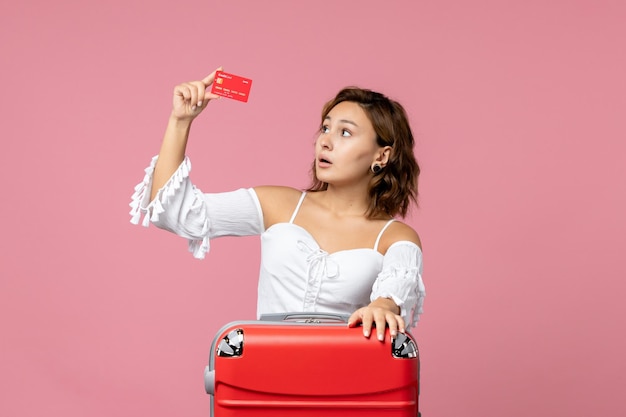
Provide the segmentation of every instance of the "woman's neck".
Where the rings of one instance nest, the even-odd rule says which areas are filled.
[[[364,216],[368,209],[369,205],[369,199],[366,188],[356,187],[339,187],[329,184],[327,189],[320,195],[320,203],[324,206],[331,212],[339,216]]]

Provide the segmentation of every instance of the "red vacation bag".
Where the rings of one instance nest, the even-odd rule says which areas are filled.
[[[242,321],[229,323],[218,332],[212,344],[209,364],[205,370],[205,389],[211,396],[211,415],[215,417],[287,417],[308,417],[357,416],[414,417],[418,415],[419,375],[419,355],[416,342],[409,333],[399,334],[391,344],[388,328],[383,342],[378,341],[375,336],[364,338],[361,328],[348,328],[345,321],[348,317],[311,313],[264,316],[261,321]]]

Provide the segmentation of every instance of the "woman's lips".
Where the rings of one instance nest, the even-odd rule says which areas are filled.
[[[333,164],[332,163],[328,158],[321,156],[318,159],[318,166],[322,168],[329,167]]]

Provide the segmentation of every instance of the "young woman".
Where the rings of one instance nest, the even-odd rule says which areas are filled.
[[[392,337],[415,324],[421,314],[424,294],[421,244],[417,233],[409,226],[393,218],[397,215],[405,216],[411,202],[416,202],[419,168],[413,153],[414,140],[405,112],[401,105],[376,92],[357,88],[345,88],[323,108],[319,135],[315,143],[315,157],[312,170],[314,184],[306,191],[278,186],[264,186],[224,193],[204,194],[189,181],[191,165],[185,153],[191,122],[218,96],[211,94],[209,88],[215,77],[214,72],[202,80],[175,86],[172,111],[159,154],[154,157],[143,181],[136,187],[131,204],[132,223],[137,224],[144,213],[144,227],[150,223],[188,239],[190,249],[196,258],[202,258],[209,250],[209,240],[222,236],[260,235],[262,252],[258,290],[258,314],[289,312],[322,312],[351,314],[348,326],[362,325],[364,337],[369,337],[375,324],[378,340],[383,340],[385,327],[389,326]]]

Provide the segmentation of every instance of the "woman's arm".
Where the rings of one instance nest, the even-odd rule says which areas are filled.
[[[188,239],[189,249],[196,258],[203,258],[209,250],[209,240],[220,236],[246,236],[260,234],[263,230],[263,216],[254,190],[242,188],[231,192],[213,193],[204,193],[192,183],[190,177],[191,163],[185,155],[186,146],[192,121],[199,115],[211,100],[219,97],[207,91],[220,68],[202,80],[180,84],[174,88],[173,106],[159,155],[153,158],[150,164],[145,170],[143,181],[137,185],[131,199],[131,223],[147,227],[151,224]]]
[[[210,100],[220,98],[213,94],[207,89],[213,82],[216,72],[222,70],[221,66],[202,80],[189,82],[178,85],[174,90],[172,110],[165,133],[154,172],[150,200],[154,199],[158,191],[169,179],[184,160],[188,137],[192,122],[206,107]]]
[[[405,332],[407,326],[414,325],[410,311],[404,311],[414,299],[419,303],[424,294],[421,278],[421,242],[417,233],[409,226],[400,222],[394,222],[384,234],[380,246],[386,255],[382,271],[374,285],[371,304],[356,310],[351,316],[348,323],[351,328],[362,322],[364,336],[369,337],[375,324],[378,339],[383,342],[385,327],[389,326],[391,338],[395,338],[398,332]],[[388,254],[389,249],[394,243],[407,242],[400,246],[394,245],[393,254]],[[398,305],[394,299],[398,301],[402,306]],[[413,308],[419,308],[416,304]]]

